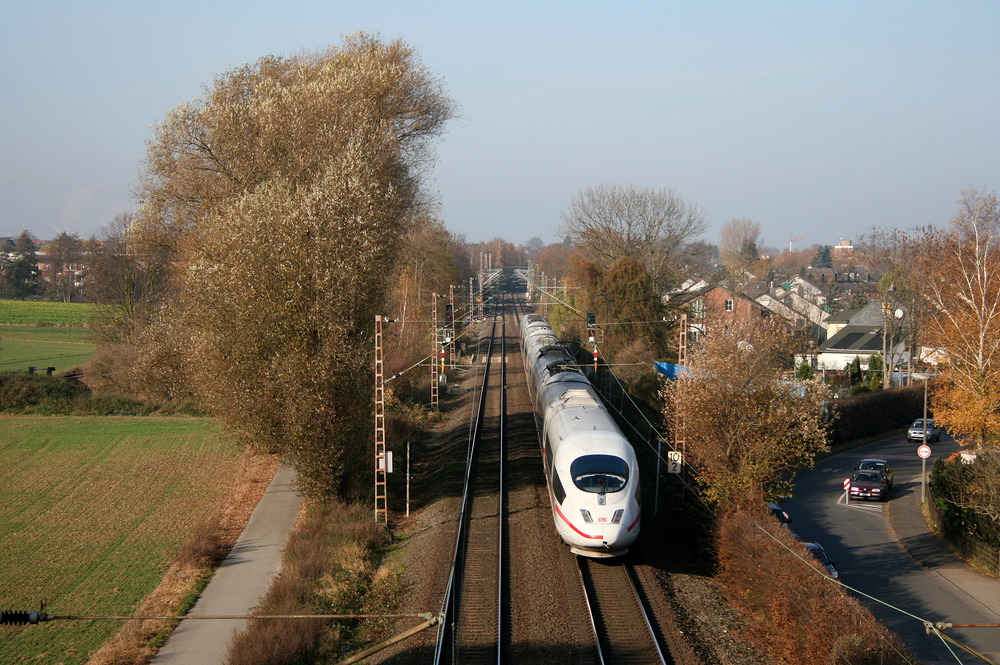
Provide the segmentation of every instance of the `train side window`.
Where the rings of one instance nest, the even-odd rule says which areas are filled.
[[[560,480],[557,472],[553,469],[551,476],[552,487],[554,496],[558,504],[562,504],[566,496],[565,490]]]
[[[603,494],[621,491],[628,484],[629,470],[627,462],[619,457],[611,455],[586,455],[576,458],[571,465],[571,473],[574,483],[580,490],[593,493]]]

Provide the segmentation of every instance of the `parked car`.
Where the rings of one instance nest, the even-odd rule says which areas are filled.
[[[823,547],[815,542],[805,542],[804,545],[810,552],[825,568],[831,578],[836,579],[840,576],[835,568],[835,562],[831,560]]]
[[[780,523],[787,528],[788,523],[793,522],[788,513],[781,509],[776,503],[768,502],[767,505],[768,508],[779,522]]]
[[[888,461],[883,459],[868,458],[860,461],[854,470],[856,471],[865,470],[874,470],[882,472],[885,475],[890,492],[894,484],[893,480],[894,476],[893,472]]]
[[[925,431],[924,418],[917,418],[908,429],[907,436],[907,441],[924,441]],[[935,424],[934,420],[929,417],[926,424],[926,433],[927,441],[940,441],[941,435],[941,428]]]
[[[889,483],[884,473],[877,470],[867,470],[863,471],[855,471],[850,480],[850,497],[879,500],[886,500],[889,490]]]

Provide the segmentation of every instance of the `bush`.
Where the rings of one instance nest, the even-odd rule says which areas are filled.
[[[8,371],[0,373],[0,413],[51,415],[127,415],[138,416],[171,413],[183,413],[187,415],[201,415],[189,404],[163,404],[143,401],[130,397],[106,393],[96,393],[80,381],[57,375],[51,376]]]
[[[331,501],[323,504],[311,504],[284,549],[281,575],[276,578],[256,610],[263,614],[391,614],[397,612],[406,590],[402,576],[395,570],[381,576],[374,574],[385,549],[391,545],[389,533],[381,526],[372,522],[368,504],[344,504]],[[287,621],[250,619],[245,630],[235,637],[226,658],[231,665],[282,664],[341,661],[343,650],[379,642],[389,634],[391,622],[377,619],[307,620]]]
[[[761,652],[781,655],[781,662],[826,663],[834,664],[853,663],[892,665],[917,662],[898,638],[875,620],[863,606],[829,578],[800,542],[786,530],[779,527],[761,505],[754,515],[731,513],[720,517],[722,527],[718,533],[720,569],[719,579],[733,605],[742,610],[750,623],[746,639]],[[758,525],[770,525],[770,536]]]
[[[0,412],[51,414],[76,412],[77,406],[81,401],[85,402],[89,397],[90,391],[80,383],[46,375],[36,375],[20,372],[1,372],[0,377]]]
[[[938,458],[933,465],[930,479],[931,493],[940,518],[940,528],[948,539],[970,536],[993,548],[1000,547],[1000,528],[990,515],[996,514],[998,506],[994,491],[996,480],[1000,475],[1000,460],[994,455],[981,455],[974,463],[964,463],[960,455],[954,454],[949,459]]]

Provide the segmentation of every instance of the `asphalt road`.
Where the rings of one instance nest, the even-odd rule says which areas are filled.
[[[817,461],[815,469],[798,473],[795,496],[781,503],[792,519],[791,529],[804,541],[817,541],[824,546],[835,563],[841,580],[882,622],[901,637],[911,650],[929,664],[983,662],[925,633],[924,620],[960,623],[1000,623],[1000,607],[996,607],[996,580],[971,573],[968,567],[942,549],[941,562],[920,561],[901,543],[882,502],[846,501],[843,483],[859,460],[866,457],[886,458],[894,469],[894,488],[887,502],[897,525],[907,509],[910,525],[920,536],[921,520],[916,506],[920,499],[921,460],[917,454],[918,443],[906,442],[904,433]],[[994,659],[1000,658],[1000,628],[951,629],[947,633]],[[944,435],[941,442],[931,443],[932,455],[926,462],[928,475],[934,459],[961,449],[954,441]]]

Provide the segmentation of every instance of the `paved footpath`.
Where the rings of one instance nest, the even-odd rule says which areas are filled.
[[[889,521],[900,543],[909,554],[928,570],[928,574],[937,574],[954,588],[955,594],[967,597],[972,606],[979,606],[981,613],[980,618],[970,622],[1000,622],[1000,580],[978,572],[954,553],[952,549],[929,528],[920,503],[920,491],[914,491],[900,497],[888,504]],[[996,662],[1000,662],[1000,628],[977,628],[975,638],[976,646],[982,653]],[[918,475],[914,480],[918,488],[920,479]]]
[[[188,616],[246,615],[253,609],[280,569],[282,551],[303,502],[295,490],[295,473],[290,466],[281,466],[253,512],[248,524],[191,611]],[[222,665],[234,633],[246,626],[246,620],[225,620],[183,620],[153,660],[153,665]]]

